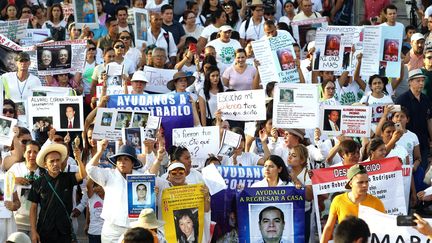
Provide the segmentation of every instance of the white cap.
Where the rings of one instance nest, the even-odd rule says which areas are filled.
[[[411,36],[411,41],[415,41],[423,39],[424,40],[425,38],[423,34],[419,33],[416,33]]]
[[[185,167],[182,163],[178,162],[176,162],[172,163],[170,166],[169,164],[168,171],[169,172],[175,169],[180,168],[185,169],[183,170],[187,169]]]
[[[148,81],[146,77],[145,78],[145,73],[142,71],[136,71],[133,75],[131,81],[140,81],[145,82],[147,83]]]
[[[220,27],[219,30],[223,32],[230,31],[232,31],[233,30],[231,26],[229,25],[224,25]]]

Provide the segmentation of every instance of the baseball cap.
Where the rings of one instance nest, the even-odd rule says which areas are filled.
[[[424,40],[425,38],[423,34],[419,33],[416,33],[411,36],[411,41],[415,41],[423,39]]]
[[[30,57],[28,53],[24,52],[21,52],[15,57],[15,61],[30,61]]]
[[[351,182],[352,178],[358,174],[367,174],[366,168],[362,165],[360,164],[356,164],[352,166],[351,166],[348,171],[347,174],[348,181],[346,185],[345,186],[346,189],[351,189],[351,186],[348,184]]]

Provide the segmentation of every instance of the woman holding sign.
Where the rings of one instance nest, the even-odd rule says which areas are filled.
[[[260,181],[254,183],[251,187],[265,187],[288,186],[292,186],[294,185],[288,171],[288,169],[281,157],[274,155],[270,155],[269,159],[265,161],[263,170],[264,172],[264,179]]]
[[[216,66],[210,66],[207,70],[206,75],[205,73],[204,89],[200,91],[198,100],[200,111],[200,117],[202,122],[202,126],[212,126],[215,119],[215,113],[217,110],[217,94],[224,91],[224,87],[221,81],[220,76],[219,68]]]
[[[223,76],[223,81],[225,86],[229,88],[237,91],[246,90],[251,90],[253,81],[257,72],[256,68],[246,65],[246,51],[241,48],[235,51],[235,63],[224,71]]]

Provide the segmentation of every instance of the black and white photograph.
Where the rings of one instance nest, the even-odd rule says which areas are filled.
[[[280,97],[279,102],[286,103],[290,103],[294,102],[294,91],[291,89],[280,89]]]

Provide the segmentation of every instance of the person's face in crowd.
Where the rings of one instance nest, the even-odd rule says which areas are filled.
[[[90,43],[87,47],[87,58],[93,57],[94,58],[96,54],[96,46],[95,46],[91,44]]]
[[[185,215],[184,216],[180,218],[179,222],[179,226],[181,230],[186,236],[186,238],[190,236],[194,232],[193,227],[193,222],[191,218],[189,216]]]
[[[167,11],[166,9],[162,15],[163,21],[167,23],[171,23],[173,20],[173,10],[171,9],[167,9]]]
[[[419,93],[423,90],[424,86],[424,84],[425,78],[421,77],[417,78],[414,78],[409,81],[409,84],[411,91],[418,93]]]
[[[144,2],[141,0],[137,0],[136,2],[135,0],[134,7],[137,8],[144,8],[145,6],[144,7]]]
[[[425,69],[430,70],[432,69],[432,51],[427,51],[424,56],[424,65]]]
[[[109,50],[111,51],[106,52],[104,56],[104,62],[107,64],[113,62],[115,59],[115,54],[114,50]]]
[[[266,160],[264,164],[264,177],[268,179],[278,179],[278,176],[281,171],[282,171],[282,167],[280,168],[276,167],[278,166],[270,160]]]
[[[69,81],[68,74],[59,74],[57,77],[57,82],[58,80],[59,84],[67,85]]]
[[[412,41],[411,45],[412,45],[413,52],[417,55],[422,55],[424,50],[425,44],[425,40],[423,39],[419,39],[421,40]]]
[[[25,145],[26,147],[27,142],[29,142],[32,138],[30,134],[24,134],[18,138],[18,140],[23,150],[25,150]]]
[[[352,192],[357,195],[366,195],[368,191],[368,184],[369,186],[368,175],[366,174],[358,174],[354,176],[351,181],[350,184],[352,188]]]
[[[58,152],[49,152],[45,157],[46,168],[51,176],[56,176],[60,173],[62,169],[62,165],[63,161],[61,161],[61,154]]]
[[[137,194],[138,201],[139,200],[144,200],[145,202],[146,198],[147,190],[145,186],[143,185],[139,185],[136,190]]]
[[[284,228],[284,224],[285,224],[282,219],[282,216],[278,210],[268,210],[264,212],[263,211],[261,221],[259,222],[259,226],[264,242],[279,242],[282,236],[282,235]]]
[[[87,132],[87,140],[91,147],[95,147],[96,145],[96,140],[92,139],[93,129],[89,129]]]
[[[216,50],[212,47],[206,47],[205,49],[205,53],[206,57],[208,55],[215,57],[216,57]]]
[[[17,11],[16,7],[11,5],[11,6],[8,7],[6,11],[6,12],[8,19],[16,19],[17,17]]]
[[[400,123],[403,128],[405,129],[406,126],[409,121],[409,119],[404,112],[397,112],[395,113],[394,114],[392,120],[395,123]]]
[[[206,74],[208,70],[212,65],[208,63],[207,63],[203,65],[203,70],[204,74]]]
[[[187,87],[188,81],[187,83],[187,78],[182,78],[178,79],[174,82],[175,86],[175,90],[178,92],[185,92],[185,91]]]
[[[66,107],[66,115],[68,119],[72,119],[74,117],[75,113],[74,109],[71,107]]]
[[[197,16],[199,12],[199,8],[198,4],[194,4],[192,8],[191,7],[191,12],[192,10],[195,14],[195,16]]]
[[[315,29],[311,29],[306,32],[305,40],[306,38],[306,43],[308,43],[315,40],[316,36],[316,31]]]
[[[32,13],[30,8],[26,7],[23,7],[22,12],[21,10],[21,15],[20,19],[30,19],[32,17]]]
[[[230,130],[230,125],[228,121],[224,120],[221,125],[221,128],[224,130]]]
[[[123,42],[119,41],[118,41],[114,44],[114,48],[116,56],[124,56],[125,52],[125,46]]]
[[[322,75],[323,80],[327,81],[330,80],[328,81],[333,81],[334,79],[334,73],[331,71],[324,71],[323,70]]]
[[[98,14],[101,14],[102,12],[102,5],[100,1],[101,0],[97,0],[96,3],[96,9]]]
[[[224,4],[224,9],[227,14],[229,15],[233,13],[233,7],[231,5],[227,4],[225,6]]]
[[[152,62],[155,67],[158,67],[163,68],[166,61],[166,56],[164,51],[158,50],[154,50],[153,53],[152,58]]]
[[[217,23],[215,24],[222,25],[226,24],[227,16],[225,12],[223,12],[219,18],[217,18],[215,22]]]
[[[123,24],[127,22],[127,18],[128,16],[127,11],[123,10],[119,10],[116,16],[116,17],[118,21],[118,23]]]
[[[256,6],[252,13],[253,18],[257,19],[261,19],[263,17],[264,13],[264,8],[261,6]]]
[[[52,16],[54,20],[59,20],[61,15],[61,10],[62,12],[61,8],[57,7],[53,7],[55,8],[52,8]]]
[[[161,28],[163,21],[163,20],[160,14],[159,13],[155,13],[151,15],[150,20],[150,24],[152,29],[157,30]]]
[[[293,47],[295,52],[296,58],[296,59],[300,59],[301,55],[301,50],[299,46],[295,46]]]
[[[265,12],[264,14],[264,18],[267,20],[273,20],[274,22],[275,18],[274,13],[272,12]]]
[[[146,86],[146,82],[142,81],[132,81],[131,83],[133,91],[136,93],[140,94],[143,93]]]
[[[302,161],[300,156],[296,150],[295,149],[291,149],[288,158],[288,165],[298,168],[298,167],[302,167],[303,165],[306,161]]]
[[[122,156],[117,157],[116,167],[119,171],[120,173],[125,174],[130,174],[132,171],[133,167],[133,163],[131,159],[127,156],[122,155]]]
[[[30,144],[26,146],[26,151],[25,149],[24,155],[23,155],[26,161],[29,165],[35,165],[36,163],[36,158],[39,151],[39,150],[38,146],[31,144]]]
[[[13,52],[9,52],[6,56],[5,60],[5,64],[6,68],[9,72],[13,72],[17,70],[17,67],[15,62],[15,58],[17,55],[17,54]]]
[[[59,53],[59,59],[60,63],[65,64],[67,63],[69,54],[68,55],[68,51],[65,49],[61,49]]]
[[[299,139],[296,135],[292,134],[287,131],[285,131],[284,135],[284,139],[285,145],[289,148],[291,148],[299,144]]]
[[[181,168],[177,168],[177,169],[172,170],[169,172],[168,179],[174,186],[183,185],[185,184],[186,176],[186,172],[185,170]]]
[[[265,24],[264,27],[264,33],[265,33],[267,37],[275,37],[277,35],[277,31],[276,26],[272,25],[269,25]]]
[[[428,24],[427,22],[428,30],[431,31],[432,29],[432,17],[428,17]]]
[[[272,119],[270,119],[265,123],[265,127],[264,127],[267,134],[270,134],[273,127],[272,123]]]
[[[51,64],[52,60],[52,55],[51,51],[47,50],[44,50],[42,53],[42,61],[43,65],[48,66]]]
[[[245,65],[246,61],[246,56],[244,52],[238,52],[235,57],[235,62],[240,66],[241,66]]]
[[[289,4],[285,4],[284,10],[286,14],[294,14],[294,9],[295,11],[294,5],[291,3],[287,3]]]
[[[187,16],[186,21],[185,19],[185,23],[188,25],[192,25],[195,24],[196,20],[196,15],[193,13],[189,13]]]
[[[310,16],[313,12],[312,11],[312,7],[313,5],[311,0],[303,0],[302,3],[302,10],[306,16]]]
[[[370,88],[371,88],[372,92],[379,94],[381,94],[383,91],[384,85],[383,81],[379,78],[374,78],[376,79],[373,79],[371,84],[372,84]]]
[[[216,86],[220,81],[220,76],[219,71],[213,71],[209,76],[211,85],[215,85]]]
[[[409,29],[406,34],[407,39],[410,39],[413,34],[417,32],[416,31],[415,29]]]
[[[44,19],[44,10],[42,8],[38,8],[36,11],[35,16],[36,14],[36,16],[40,21],[40,19]]]
[[[114,36],[118,34],[118,22],[117,20],[113,20],[109,23],[109,27],[108,29],[109,35]]]
[[[6,105],[3,105],[3,116],[9,117],[10,118],[14,118],[15,114],[15,109],[12,105],[8,104],[4,104]]]
[[[74,26],[74,27],[71,28],[70,34],[71,38],[78,39],[80,35],[80,30]]]
[[[242,139],[238,148],[234,149],[234,153],[238,155],[241,155],[243,153],[245,145],[245,143],[244,139]]]
[[[123,32],[121,33],[120,34],[119,39],[122,40],[125,45],[125,46],[129,48],[131,45],[131,37],[129,33],[127,32]]]
[[[382,138],[384,142],[385,143],[387,144],[391,139],[393,134],[395,131],[396,130],[394,126],[390,126],[386,127],[382,133]]]
[[[373,151],[371,153],[371,160],[382,159],[384,159],[386,155],[386,149],[385,144],[383,144],[381,145]]]
[[[329,99],[333,97],[335,93],[335,84],[332,82],[328,82],[324,88],[323,93],[324,93],[324,97],[325,99]]]
[[[329,113],[328,118],[329,120],[335,123],[339,120],[339,112],[334,110],[333,110]]]
[[[343,165],[350,165],[357,164],[359,162],[360,158],[360,153],[358,147],[355,152],[350,152],[343,154]]]
[[[230,30],[228,31],[221,31],[220,35],[220,39],[224,42],[229,42],[231,37],[232,31]]]
[[[180,162],[184,165],[186,170],[185,169],[186,175],[189,175],[191,167],[192,167],[192,161],[191,156],[189,151],[184,151],[179,158],[179,162]]]
[[[391,23],[395,23],[396,21],[397,14],[397,10],[393,9],[387,9],[385,16],[386,15],[387,22]]]
[[[248,57],[253,57],[254,55],[254,54],[251,42],[250,42],[246,45],[245,49],[247,58]]]
[[[211,7],[217,7],[219,2],[219,0],[209,0],[209,3]]]

